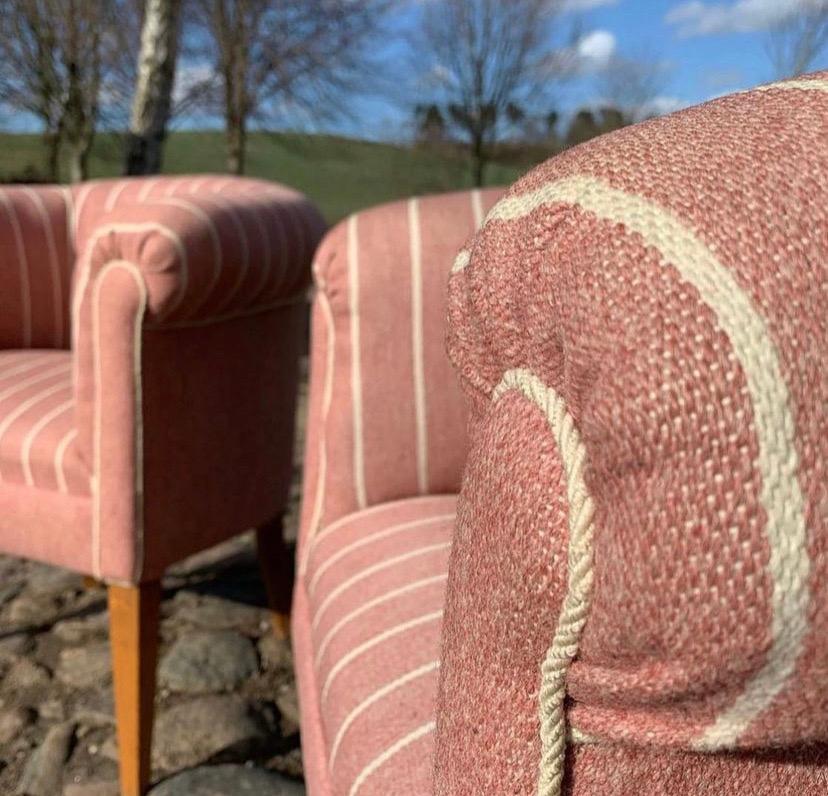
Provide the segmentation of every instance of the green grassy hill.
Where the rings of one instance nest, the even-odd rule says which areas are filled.
[[[305,193],[316,202],[329,222],[336,221],[354,210],[401,197],[471,187],[468,161],[460,152],[398,146],[329,136],[286,133],[253,133],[249,141],[247,174],[285,183]],[[221,132],[175,132],[170,135],[165,152],[165,173],[223,172],[224,168],[224,140]],[[25,175],[28,169],[40,170],[43,159],[39,138],[34,135],[0,133],[0,177]],[[121,168],[121,139],[114,134],[98,135],[91,162],[91,177],[116,176]],[[509,184],[531,165],[531,159],[518,163],[491,163],[487,169],[487,183],[492,185]]]

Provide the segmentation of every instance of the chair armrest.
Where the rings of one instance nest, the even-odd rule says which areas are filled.
[[[156,197],[123,203],[107,213],[106,207],[90,219],[87,213],[75,243],[78,256],[73,312],[75,325],[83,324],[97,280],[108,264],[116,262],[133,263],[146,287],[145,323],[156,326],[211,321],[257,311],[278,303],[301,298],[309,278],[307,264],[326,225],[315,207],[303,195],[282,186],[242,178],[230,180],[220,193],[197,193]]]
[[[384,501],[419,495],[452,492],[458,490],[466,443],[466,416],[464,400],[444,351],[447,278],[457,252],[501,194],[499,188],[411,198],[365,210],[336,225],[320,246],[314,270],[317,289],[313,314],[302,533],[303,540],[342,515]]]
[[[96,574],[111,581],[132,582],[160,576],[165,567],[191,553],[270,520],[284,509],[290,481],[294,407],[310,260],[324,225],[309,201],[288,189],[235,179],[221,194],[197,194],[124,202],[88,224],[89,207],[78,232],[79,257],[73,318],[76,413],[79,449],[93,473],[93,561]]]

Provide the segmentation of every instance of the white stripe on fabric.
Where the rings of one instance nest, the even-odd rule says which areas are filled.
[[[349,291],[351,374],[351,389],[353,420],[353,461],[355,494],[358,508],[363,509],[367,506],[364,467],[363,437],[362,390],[360,339],[358,228],[357,215],[349,217],[347,228],[347,251],[349,286]]]
[[[440,662],[435,660],[410,671],[377,689],[357,705],[346,717],[340,726],[334,739],[329,757],[329,769],[333,769],[338,751],[347,731],[356,719],[372,706],[403,686],[439,669]]]
[[[364,783],[369,777],[395,755],[403,749],[419,739],[433,732],[436,727],[436,723],[432,721],[422,725],[398,741],[379,755],[359,773],[349,791],[349,796],[356,796]]]
[[[352,661],[366,652],[382,644],[389,639],[422,625],[431,623],[441,619],[443,614],[441,609],[411,619],[405,622],[400,623],[377,634],[358,645],[343,656],[330,670],[325,679],[321,694],[321,700],[323,707],[335,679]]]
[[[418,491],[420,495],[428,493],[428,455],[427,416],[423,340],[423,300],[421,234],[418,199],[414,198],[408,201],[408,219],[410,246],[412,346],[415,421],[416,429],[415,443]]]

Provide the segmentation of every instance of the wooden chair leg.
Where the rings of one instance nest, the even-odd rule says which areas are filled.
[[[148,789],[151,771],[151,748],[161,592],[160,582],[151,582],[132,587],[108,586],[109,616],[120,776],[120,796],[143,796]]]
[[[274,633],[279,639],[287,639],[290,631],[290,616],[294,571],[293,561],[284,540],[281,516],[257,530],[257,550],[263,581],[266,589]]]

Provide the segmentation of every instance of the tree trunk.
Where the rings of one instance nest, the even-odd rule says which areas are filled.
[[[88,165],[92,142],[92,135],[83,135],[77,140],[67,142],[68,157],[67,162],[70,181],[74,183],[81,182],[87,179],[89,172]]]
[[[146,0],[136,83],[126,147],[124,171],[126,175],[157,174],[161,169],[163,144],[170,115],[177,57],[181,9],[181,0]]]
[[[472,173],[474,186],[479,188],[483,186],[485,166],[486,164],[486,154],[482,138],[475,137],[472,142]]]
[[[226,135],[227,141],[227,169],[230,173],[238,175],[244,174],[246,154],[246,123],[244,119],[239,116],[232,118],[228,118]]]
[[[43,139],[46,150],[46,175],[47,179],[54,183],[59,182],[60,176],[59,159],[62,134],[61,131],[49,130],[44,133]]]

